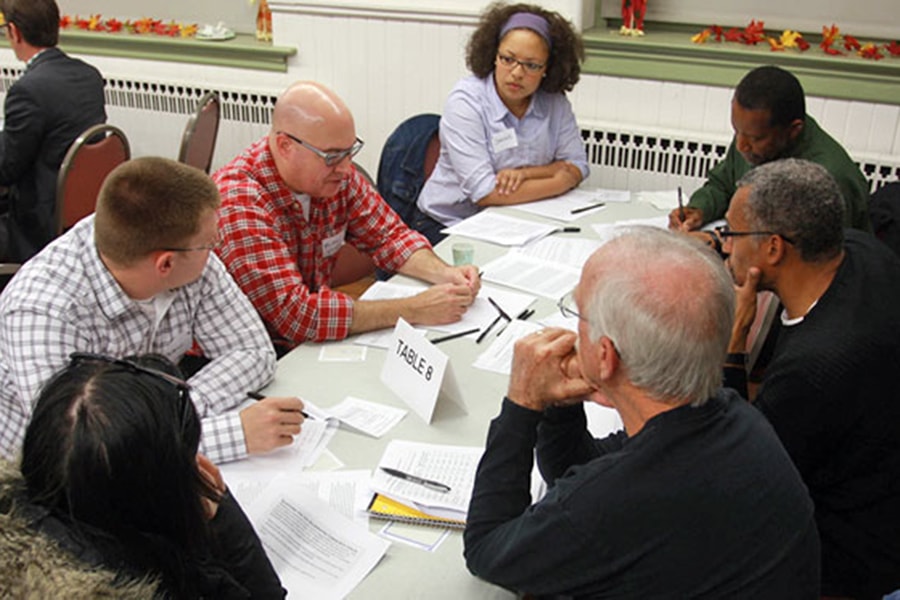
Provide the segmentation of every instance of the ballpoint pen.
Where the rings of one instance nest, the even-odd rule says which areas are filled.
[[[479,327],[466,330],[434,338],[429,340],[432,344],[436,344],[451,340],[465,336],[479,331]]]
[[[407,481],[421,485],[432,490],[444,493],[450,492],[451,488],[447,485],[442,483],[413,475],[393,468],[385,467],[379,467],[381,470],[390,475]]]
[[[679,220],[683,223],[685,219],[685,214],[683,202],[683,198],[682,187],[679,185],[677,189],[678,197]]]
[[[498,315],[491,323],[488,327],[483,330],[476,340],[476,344],[480,344],[495,325],[503,318],[502,315]]]
[[[502,318],[511,322],[512,318],[490,297],[486,298],[498,312]]]
[[[605,202],[598,202],[592,204],[576,208],[571,210],[569,214],[578,214],[585,211],[600,207],[605,206]]]
[[[582,228],[578,227],[568,226],[570,227],[564,227],[555,229],[550,233],[580,233]]]
[[[258,401],[263,399],[266,397],[263,393],[253,391],[249,391],[246,395],[249,399],[257,400]],[[300,412],[306,419],[312,419],[315,417],[312,417],[304,411],[302,409]]]

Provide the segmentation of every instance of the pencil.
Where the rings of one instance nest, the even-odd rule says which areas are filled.
[[[247,398],[252,399],[258,401],[263,399],[267,396],[259,392],[253,391],[248,391],[246,394]],[[301,410],[300,413],[307,419],[314,419],[304,411]]]
[[[436,344],[451,340],[465,336],[479,331],[479,327],[466,330],[434,338],[429,340],[432,344]]]

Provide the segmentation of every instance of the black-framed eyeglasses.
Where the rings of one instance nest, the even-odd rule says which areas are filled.
[[[518,65],[522,66],[526,72],[537,73],[543,70],[547,65],[528,61],[522,61],[515,58],[515,57],[498,53],[496,58],[498,63],[504,67],[512,70]]]
[[[776,235],[782,238],[786,242],[790,244],[795,244],[791,237],[772,231],[737,231],[731,230],[729,225],[726,224],[715,228],[715,232],[723,241],[729,237],[738,237],[760,235]]]
[[[585,322],[589,322],[587,318],[583,316],[575,309],[574,290],[571,290],[558,300],[557,305],[563,317],[570,318],[576,318]]]
[[[297,143],[311,151],[318,156],[324,161],[325,165],[331,167],[336,165],[348,158],[352,158],[361,151],[364,145],[364,141],[357,137],[353,145],[349,148],[342,150],[327,152],[319,149],[289,133],[280,130],[277,134],[282,134]]]
[[[122,367],[133,373],[147,375],[172,385],[176,388],[181,405],[180,410],[182,428],[189,420],[189,414],[192,409],[191,401],[189,394],[191,387],[189,383],[178,377],[165,372],[138,364],[130,360],[118,358],[98,353],[80,352],[70,353],[70,362],[77,364],[83,362],[99,362]]]

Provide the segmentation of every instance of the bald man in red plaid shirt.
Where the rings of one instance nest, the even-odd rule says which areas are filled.
[[[321,341],[342,339],[351,334],[394,326],[399,316],[414,324],[445,324],[459,320],[478,292],[480,281],[475,266],[453,267],[439,259],[424,236],[408,228],[365,178],[354,169],[351,158],[362,148],[350,111],[334,92],[315,82],[298,82],[286,90],[275,104],[271,132],[213,175],[222,196],[219,223],[222,240],[218,252],[228,270],[259,312],[278,345],[293,346],[307,340]],[[337,252],[346,241],[371,257],[378,267],[436,284],[417,295],[404,299],[361,301],[329,288]]]

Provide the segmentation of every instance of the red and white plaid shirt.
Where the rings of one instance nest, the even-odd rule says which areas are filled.
[[[333,197],[311,199],[308,219],[304,218],[301,203],[279,176],[268,146],[268,138],[263,138],[214,174],[222,199],[219,221],[222,242],[217,251],[231,274],[259,312],[273,336],[296,344],[308,340],[320,341],[342,339],[348,335],[353,313],[353,299],[329,288],[337,250],[325,256],[322,242],[344,232],[345,241],[371,257],[377,266],[388,271],[397,271],[416,250],[431,247],[422,235],[408,228],[368,182],[355,169],[341,191]]]

